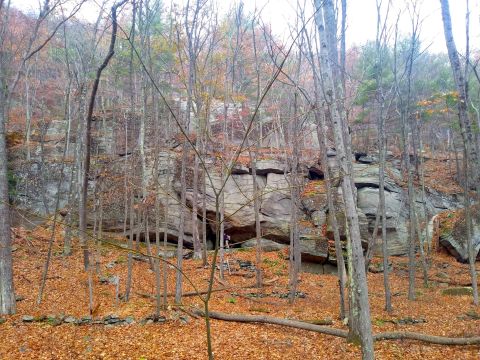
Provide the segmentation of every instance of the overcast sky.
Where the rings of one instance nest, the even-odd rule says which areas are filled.
[[[347,46],[362,45],[367,41],[375,39],[376,27],[376,0],[347,0]],[[293,23],[295,18],[297,0],[244,0],[246,12],[252,12],[255,8],[262,9],[262,17],[265,23],[270,23],[275,33],[285,38],[288,34],[288,23]],[[421,30],[421,38],[423,47],[429,46],[430,50],[434,52],[446,52],[439,0],[417,0],[419,5],[422,23]],[[450,0],[450,7],[455,38],[460,52],[465,48],[465,28],[466,0]],[[391,24],[393,24],[399,12],[401,12],[399,26],[400,32],[406,35],[410,31],[411,23],[408,7],[412,0],[392,0],[393,6],[390,12]],[[479,0],[470,0],[471,49],[480,49],[480,21]],[[98,6],[94,0],[86,0],[89,2],[83,8],[80,16],[89,19],[95,19],[98,12]],[[12,0],[15,7],[31,11],[38,9],[39,0]],[[234,0],[212,0],[217,2],[220,11],[225,11],[234,4]],[[312,14],[311,4],[307,9],[306,19]],[[176,3],[185,3],[187,0],[172,0]],[[164,4],[168,5],[171,0],[165,0]],[[312,0],[306,0],[307,3]]]

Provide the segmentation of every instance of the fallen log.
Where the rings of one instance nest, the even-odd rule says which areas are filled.
[[[480,345],[480,336],[472,337],[461,337],[457,338],[453,337],[447,337],[431,335],[424,334],[412,332],[385,332],[374,335],[374,341],[387,340],[414,340],[440,345]]]
[[[261,323],[278,325],[302,329],[339,337],[346,338],[349,332],[343,330],[320,325],[317,325],[301,321],[258,315],[250,315],[230,314],[213,311],[209,311],[209,317],[214,319],[226,321],[249,323]],[[199,316],[205,317],[204,311],[197,309],[192,311]]]
[[[348,331],[331,327],[313,324],[302,321],[279,318],[260,315],[229,314],[215,311],[209,311],[209,317],[213,319],[235,322],[250,323],[263,323],[284,326],[306,330],[343,338],[347,338]],[[413,340],[440,345],[480,345],[480,336],[470,337],[458,337],[460,338],[430,335],[412,332],[384,332],[373,335],[374,341],[391,340]],[[197,309],[192,311],[199,316],[205,317],[204,311]]]

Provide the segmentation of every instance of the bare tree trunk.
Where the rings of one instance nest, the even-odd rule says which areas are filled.
[[[368,290],[358,217],[356,210],[355,188],[353,180],[350,146],[350,138],[348,134],[343,106],[343,96],[341,86],[335,86],[335,81],[339,81],[338,73],[338,56],[336,40],[336,25],[334,8],[332,0],[315,0],[315,7],[317,12],[315,17],[320,39],[320,51],[324,98],[330,112],[333,125],[335,143],[339,161],[340,170],[343,177],[341,184],[343,197],[345,205],[348,233],[351,239],[352,253],[352,277],[354,281],[350,291],[355,294],[354,308],[350,310],[355,320],[356,328],[351,329],[353,339],[360,342],[362,346],[362,354],[364,359],[374,359],[373,342],[368,295]]]
[[[290,260],[289,283],[290,290],[289,301],[291,305],[295,301],[298,284],[298,275],[300,271],[301,263],[301,259],[300,242],[298,228],[298,216],[299,194],[298,167],[299,154],[298,143],[298,129],[299,125],[297,109],[298,88],[295,90],[293,104],[293,114],[291,124],[292,130],[290,134],[290,141],[292,149],[292,154],[291,161],[287,161],[291,166],[291,177],[289,183],[290,187],[291,203],[290,236]],[[298,71],[300,67],[301,59],[299,59]]]
[[[378,137],[378,147],[380,164],[379,169],[379,205],[377,209],[374,232],[375,239],[377,238],[378,224],[378,217],[381,216],[382,224],[381,223],[382,244],[383,266],[383,274],[385,297],[385,309],[388,313],[392,311],[390,283],[389,280],[389,259],[387,237],[386,229],[387,225],[385,198],[385,170],[386,162],[387,140],[385,134],[385,120],[393,99],[393,96],[385,109],[386,100],[382,86],[383,81],[382,76],[382,72],[384,65],[384,50],[386,47],[386,36],[385,31],[387,18],[382,25],[381,18],[381,10],[382,2],[377,0],[377,24],[376,47],[376,71],[375,75],[376,89],[376,94],[375,98],[377,115]],[[390,9],[387,8],[387,15]],[[387,7],[391,6],[388,3]]]
[[[164,222],[163,251],[163,305],[165,309],[167,306],[168,276],[167,255],[168,233],[168,229],[169,205],[169,197],[170,193],[166,192],[164,200]],[[171,154],[169,150],[167,158],[167,165],[166,182],[165,186],[168,188],[170,181]],[[168,118],[167,129],[167,137],[170,133],[170,114]]]
[[[4,105],[6,101],[5,91],[5,80],[3,71],[3,57],[0,52],[0,65],[2,69],[0,69],[0,314],[13,314],[16,310],[16,303],[14,291],[13,276],[12,251],[11,248],[12,242],[11,237],[9,199],[7,167],[6,128],[6,117]]]
[[[336,214],[336,211],[333,199],[331,173],[328,164],[327,147],[324,133],[326,126],[324,114],[319,114],[317,110],[316,115],[317,119],[317,134],[322,156],[322,171],[323,169],[327,195],[328,213],[334,237],[335,249],[335,253],[337,260],[337,271],[339,284],[340,302],[340,317],[343,319],[346,315],[345,291],[346,285],[346,270],[344,258],[340,236]]]
[[[467,109],[468,100],[466,84],[466,80],[461,70],[461,64],[453,37],[451,20],[448,0],[440,0],[442,11],[445,39],[453,74],[459,97],[457,102],[458,106],[461,133],[463,141],[464,153],[465,199],[465,213],[467,229],[467,243],[469,258],[469,266],[472,283],[474,304],[478,306],[479,302],[477,279],[477,275],[475,267],[475,256],[471,230],[471,225],[470,202],[468,194],[469,190],[469,172],[470,166],[473,170],[473,180],[477,182],[477,191],[480,186],[478,183],[478,171],[476,161],[477,154],[473,145],[473,134],[471,122],[468,116]]]
[[[203,183],[202,192],[203,190],[202,203],[202,245],[203,243],[202,250],[202,260],[203,266],[208,266],[207,249],[207,219],[206,192],[207,178],[206,174],[207,170],[203,168],[203,180],[202,185]],[[202,152],[205,158],[207,152],[206,145],[207,140],[206,133],[206,129],[203,137],[202,144]]]
[[[201,251],[201,247],[198,230],[198,208],[197,204],[198,198],[198,184],[199,162],[198,156],[195,152],[194,159],[193,186],[192,212],[192,238],[194,249],[194,259],[200,259],[202,256]]]
[[[263,277],[261,264],[262,264],[261,228],[260,217],[261,195],[258,190],[257,175],[257,152],[262,143],[263,131],[262,117],[258,116],[258,130],[256,135],[255,150],[249,152],[250,156],[251,166],[253,181],[254,211],[256,240],[256,283],[258,288],[262,288]],[[255,33],[255,22],[252,22],[252,34],[255,63],[256,81],[257,81],[256,92],[256,102],[258,103],[260,99],[260,72]]]
[[[135,214],[134,205],[134,198],[133,189],[130,192],[130,216],[129,220],[130,232],[128,239],[128,251],[129,249],[127,260],[127,275],[126,284],[125,301],[128,301],[130,297],[131,286],[132,280],[132,273],[133,261],[132,252],[133,248],[134,226],[134,212]]]
[[[178,234],[177,255],[176,285],[175,296],[175,303],[180,304],[182,300],[182,292],[183,276],[181,272],[183,264],[183,246],[185,227],[186,194],[186,165],[188,157],[188,146],[187,139],[183,139],[181,173],[181,192],[180,213],[179,230]],[[187,108],[187,112],[191,110]]]
[[[82,184],[79,213],[79,226],[81,247],[83,248],[84,266],[85,270],[87,270],[89,266],[89,252],[87,244],[86,227],[87,229],[87,207],[88,185],[88,179],[90,167],[90,159],[91,151],[90,147],[91,137],[91,129],[95,100],[99,85],[101,76],[103,71],[107,66],[114,54],[115,45],[117,34],[117,9],[124,4],[127,0],[122,0],[122,1],[112,6],[111,12],[112,22],[112,30],[109,50],[104,60],[97,70],[90,97],[86,122],[86,126],[84,134],[84,154],[83,169]]]
[[[377,211],[381,213],[382,224],[382,244],[383,266],[383,273],[385,296],[385,311],[392,312],[391,295],[389,276],[389,259],[387,237],[386,229],[387,223],[385,200],[385,169],[386,147],[386,139],[384,134],[385,130],[385,124],[383,115],[381,112],[379,122],[379,153],[380,157],[379,178],[379,208]],[[376,236],[377,229],[375,229],[375,234]]]
[[[325,112],[320,113],[319,109],[321,105],[321,99],[319,79],[319,74],[317,62],[314,56],[311,38],[307,33],[305,37],[308,50],[308,55],[313,74],[315,97],[315,101],[317,109],[315,112],[316,128],[317,135],[321,157],[321,162],[324,178],[327,196],[328,216],[333,232],[335,248],[335,255],[337,259],[337,272],[339,285],[340,305],[340,318],[344,319],[346,315],[346,308],[345,295],[347,278],[344,258],[334,203],[332,191],[332,175],[329,166],[328,161],[326,137],[325,133],[327,128],[325,118]]]

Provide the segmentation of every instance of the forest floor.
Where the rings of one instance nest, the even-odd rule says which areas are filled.
[[[14,273],[17,299],[17,315],[0,318],[0,359],[207,359],[205,320],[187,314],[193,307],[202,308],[201,300],[195,296],[184,297],[184,312],[173,305],[173,297],[167,298],[170,305],[162,314],[167,319],[163,322],[145,323],[144,319],[155,312],[155,300],[147,294],[154,294],[155,277],[147,262],[134,261],[132,292],[129,302],[115,302],[116,285],[101,282],[99,277],[120,276],[120,294],[124,293],[127,273],[127,253],[118,247],[102,246],[98,249],[99,273],[93,278],[94,319],[114,314],[120,318],[131,317],[136,321],[132,324],[114,325],[94,324],[80,325],[44,320],[44,315],[59,318],[72,316],[78,319],[89,315],[88,278],[84,271],[81,253],[78,249],[69,257],[62,256],[60,233],[53,246],[53,255],[42,303],[37,305],[37,296],[48,245],[49,231],[38,229],[32,232],[15,228],[14,253]],[[393,268],[391,279],[394,311],[390,314],[384,311],[383,273],[368,273],[368,281],[373,329],[375,333],[387,331],[411,331],[427,334],[455,337],[480,336],[480,309],[473,307],[471,295],[443,295],[445,289],[469,283],[467,264],[459,264],[449,255],[437,251],[433,257],[429,275],[431,279],[429,287],[422,287],[421,268],[417,268],[416,301],[407,301],[407,259],[402,257],[392,258]],[[252,287],[255,281],[254,271],[240,269],[238,260],[255,262],[255,250],[236,250],[228,255],[232,274],[227,273],[222,284],[216,283],[215,288],[227,286],[228,290],[214,292],[209,309],[230,313],[265,315],[299,320],[332,322],[332,327],[346,329],[339,317],[339,299],[336,275],[302,273],[298,290],[305,295],[290,305],[284,295],[288,290],[288,261],[283,251],[263,253],[263,269],[267,285],[260,291]],[[360,359],[360,349],[343,339],[307,331],[273,325],[238,323],[212,320],[213,347],[216,359]],[[376,358],[381,359],[480,359],[480,346],[441,346],[412,341],[380,341],[375,344]],[[200,260],[184,260],[185,272],[199,290],[207,289],[208,270],[203,267]],[[168,293],[174,292],[175,270],[169,267]],[[193,291],[193,287],[185,281],[184,292]],[[25,316],[34,317],[27,323]]]

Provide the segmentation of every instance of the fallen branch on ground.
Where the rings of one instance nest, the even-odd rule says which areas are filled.
[[[279,325],[306,330],[343,338],[347,338],[348,331],[340,329],[308,323],[303,321],[286,319],[266,316],[253,315],[231,314],[213,311],[209,311],[209,317],[214,319],[226,321],[249,323],[261,323]],[[480,345],[480,336],[470,337],[466,338],[462,337],[456,338],[422,334],[413,332],[384,332],[373,335],[375,341],[388,340],[415,340],[433,344],[444,345]],[[197,315],[205,317],[205,313],[202,310],[196,309],[192,311]]]

